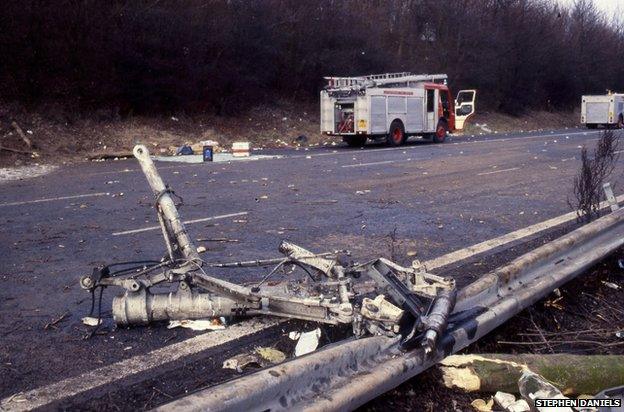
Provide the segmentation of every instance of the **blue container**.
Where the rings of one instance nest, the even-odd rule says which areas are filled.
[[[212,162],[213,160],[213,147],[211,146],[203,146],[203,161],[206,162]]]

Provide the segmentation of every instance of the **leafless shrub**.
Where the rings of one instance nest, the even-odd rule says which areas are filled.
[[[601,135],[597,144],[594,150],[593,157],[590,158],[587,147],[583,146],[581,150],[581,167],[574,179],[574,185],[573,190],[574,196],[574,200],[568,199],[568,203],[577,213],[577,221],[586,223],[599,216],[599,206],[603,193],[602,185],[613,171],[619,156],[618,151],[620,142],[618,136],[611,130],[605,130]]]
[[[407,256],[407,247],[405,244],[404,240],[399,239],[397,232],[397,227],[395,226],[391,232],[386,235],[387,255],[390,260],[397,263],[402,264],[406,264],[405,260]]]

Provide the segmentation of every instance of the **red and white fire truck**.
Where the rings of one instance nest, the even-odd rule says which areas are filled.
[[[417,135],[431,139],[438,144],[444,142],[448,132],[463,129],[464,123],[475,111],[476,90],[460,90],[454,101],[447,84],[447,74],[415,74],[404,72],[354,77],[326,77],[327,85],[321,92],[321,132],[328,135],[342,136],[343,140],[351,146],[363,146],[368,139],[377,140],[386,140],[388,144],[395,146],[403,144],[409,136]]]

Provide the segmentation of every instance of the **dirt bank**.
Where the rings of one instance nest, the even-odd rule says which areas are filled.
[[[295,145],[311,146],[341,143],[341,138],[320,135],[318,127],[319,117],[317,105],[304,105],[283,101],[272,107],[258,107],[233,117],[228,117],[205,114],[188,115],[180,114],[163,115],[154,117],[136,116],[121,118],[113,111],[101,110],[85,114],[72,113],[55,106],[48,106],[35,110],[29,110],[14,104],[0,104],[0,146],[13,150],[0,150],[0,166],[17,166],[33,163],[58,163],[78,161],[97,155],[111,156],[127,154],[135,143],[140,142],[149,145],[155,153],[169,151],[170,147],[205,140],[215,140],[228,148],[233,141],[242,140],[251,141],[254,147],[283,147]],[[513,131],[525,131],[554,128],[573,127],[579,123],[577,113],[530,112],[518,118],[491,112],[483,112],[470,119],[465,135]]]

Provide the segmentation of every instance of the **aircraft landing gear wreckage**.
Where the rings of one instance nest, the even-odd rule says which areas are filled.
[[[129,262],[93,268],[92,274],[80,278],[81,286],[95,295],[96,290],[111,286],[125,288],[125,293],[114,298],[112,312],[116,324],[123,326],[147,324],[154,321],[266,315],[315,321],[330,324],[351,324],[356,338],[368,334],[400,337],[401,347],[405,349],[420,346],[427,352],[433,351],[439,338],[445,331],[449,316],[453,312],[457,294],[454,280],[430,274],[416,261],[408,268],[383,258],[360,264],[351,262],[348,250],[316,254],[290,242],[282,241],[278,248],[284,258],[226,263],[209,263],[202,260],[186,230],[174,202],[175,194],[161,179],[145,145],[136,145],[133,151],[155,196],[155,206],[166,246],[166,255],[159,261]],[[229,268],[266,267],[274,266],[256,285],[244,286],[214,277],[213,272]],[[295,279],[275,284],[266,284],[267,279],[279,270],[292,271],[300,268],[307,276],[305,280]],[[359,289],[354,279],[362,277],[372,279],[373,287]],[[175,291],[153,292],[153,286],[178,286]],[[127,267],[132,263],[139,266]]]

